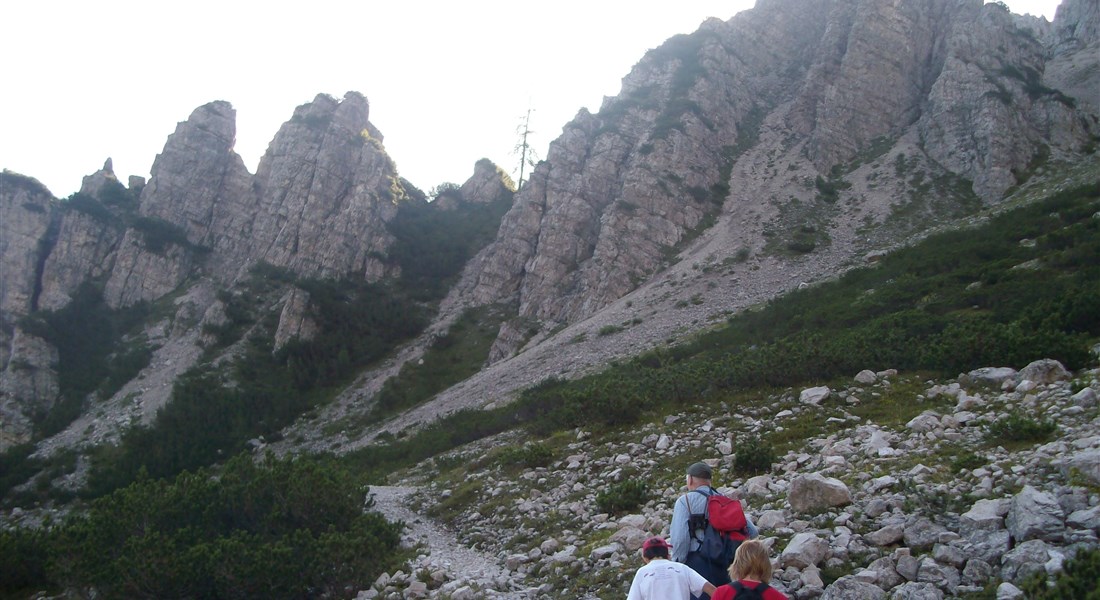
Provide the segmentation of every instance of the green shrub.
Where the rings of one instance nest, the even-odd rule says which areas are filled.
[[[736,453],[734,464],[734,469],[738,474],[753,475],[771,472],[772,464],[778,459],[772,446],[754,435],[738,438],[735,449]]]
[[[420,301],[433,302],[442,297],[470,258],[494,239],[502,218],[512,204],[512,193],[506,192],[488,204],[464,204],[455,210],[442,210],[426,202],[407,201],[399,204],[397,215],[387,226],[396,238],[389,251],[389,260],[400,267],[400,284],[403,291]],[[444,188],[442,195],[455,195],[457,191]]]
[[[138,209],[138,194],[128,189],[116,180],[109,180],[104,182],[97,195],[98,198],[105,206],[117,208],[127,215],[133,215]]]
[[[554,456],[552,450],[544,444],[538,443],[529,443],[519,447],[510,447],[501,452],[498,458],[499,462],[504,465],[517,465],[528,468],[544,467],[549,465],[552,461]]]
[[[174,480],[142,480],[93,502],[88,513],[72,518],[50,535],[50,578],[57,586],[78,590],[95,589],[101,597],[152,598],[187,597],[225,598],[232,597],[304,598],[344,596],[348,589],[366,589],[381,572],[397,567],[405,558],[397,549],[403,524],[390,524],[375,512],[363,513],[364,500],[359,481],[330,461],[268,459],[257,465],[249,455],[239,455],[218,471],[206,470],[183,474]]]
[[[452,325],[444,336],[437,337],[420,361],[405,363],[396,376],[387,379],[375,398],[376,403],[368,418],[372,422],[422,403],[441,391],[475,374],[484,364],[505,316],[499,307],[486,306],[465,311]]]
[[[62,209],[76,211],[84,214],[102,223],[118,228],[121,224],[115,217],[113,213],[98,200],[89,195],[80,193],[75,193],[64,200],[61,204]]]
[[[630,479],[618,484],[612,484],[605,490],[598,493],[596,499],[597,508],[602,512],[612,514],[621,514],[634,509],[648,502],[649,496],[646,481]]]
[[[25,443],[10,447],[0,454],[0,498],[5,497],[11,489],[25,482],[41,470],[42,466],[41,460],[30,457],[35,449],[34,444]]]
[[[139,233],[146,249],[156,254],[164,254],[171,244],[186,249],[191,249],[195,246],[189,242],[186,233],[183,228],[162,219],[142,216],[135,219],[132,224],[133,229]]]
[[[1016,412],[1010,412],[1009,414],[986,426],[985,438],[987,442],[1000,444],[1023,443],[1036,443],[1048,441],[1059,428],[1053,420],[1047,419],[1039,421],[1024,416]]]
[[[954,457],[951,462],[951,469],[954,474],[961,470],[965,470],[970,471],[987,465],[989,461],[985,458],[969,450],[965,450]]]
[[[1100,548],[1080,549],[1075,556],[1064,563],[1064,569],[1050,583],[1044,572],[1040,572],[1020,583],[1020,587],[1028,600],[1100,600],[1100,589],[1096,586],[1100,578]]]
[[[306,411],[330,398],[359,370],[388,354],[395,346],[419,332],[427,321],[424,307],[401,296],[388,287],[353,280],[333,281],[308,280],[295,282],[310,294],[310,310],[320,332],[311,340],[294,340],[272,354],[273,338],[278,315],[268,312],[267,298],[281,296],[283,284],[257,277],[246,286],[245,292],[232,297],[230,306],[238,306],[236,320],[254,322],[234,361],[197,367],[177,380],[169,403],[161,409],[150,427],[134,427],[123,434],[121,445],[98,448],[89,479],[88,494],[94,497],[131,483],[143,469],[154,477],[166,477],[215,463],[243,450],[248,439],[273,435]]]
[[[5,565],[0,571],[0,597],[9,598],[26,598],[35,597],[34,593],[43,589],[52,588],[47,572],[49,546],[48,543],[49,535],[47,531],[42,529],[13,529],[0,531],[0,564]]]

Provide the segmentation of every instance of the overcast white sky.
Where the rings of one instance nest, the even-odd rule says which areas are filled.
[[[621,80],[645,52],[677,33],[691,33],[710,15],[725,20],[754,4],[754,0],[557,0],[553,2],[518,2],[506,0],[428,1],[315,0],[305,3],[240,0],[98,0],[12,0],[1,4],[0,167],[40,179],[58,198],[78,191],[82,177],[97,170],[109,156],[120,179],[147,173],[169,134],[198,106],[214,100],[229,100],[237,110],[237,151],[252,172],[281,124],[289,119],[295,107],[324,92],[339,98],[352,89],[371,100],[371,122],[384,133],[386,148],[403,176],[426,191],[444,181],[463,183],[479,158],[487,157],[511,172],[518,166],[516,129],[528,107],[532,108],[533,141],[540,156],[582,106],[597,111],[603,97],[618,94]],[[1013,11],[1053,18],[1058,0],[1005,0]]]

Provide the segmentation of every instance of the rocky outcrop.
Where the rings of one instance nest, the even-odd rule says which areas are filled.
[[[786,224],[813,233],[830,228],[820,239],[851,238],[864,219],[881,223],[901,203],[931,202],[925,178],[957,182],[943,201],[949,211],[966,212],[962,201],[994,203],[1049,157],[1078,157],[1099,130],[1096,113],[1042,76],[1054,47],[1040,39],[1045,29],[981,0],[898,2],[803,2],[771,0],[724,23],[712,18],[693,34],[677,36],[646,55],[624,80],[620,95],[606,99],[597,115],[583,109],[563,130],[504,219],[496,242],[476,263],[465,294],[473,305],[515,299],[520,318],[538,322],[547,330],[588,317],[637,287],[723,214],[743,214],[745,249],[770,247],[759,231],[785,213],[803,213],[803,223]],[[1061,12],[1082,25],[1060,30],[1063,47],[1072,36],[1090,36],[1091,9],[1079,7]],[[848,182],[829,183],[864,162],[874,165],[860,175],[876,181],[865,189],[841,194]],[[868,212],[843,224],[825,222],[842,202],[846,211]],[[494,357],[507,357],[518,348],[503,336],[494,347]],[[928,223],[917,221],[901,228],[911,233]],[[897,197],[873,209],[876,197]],[[812,243],[792,246],[802,253],[816,247]],[[731,257],[737,247],[711,249]],[[787,178],[786,187],[764,183]],[[1079,64],[1078,73],[1094,72]]]
[[[111,273],[115,253],[125,232],[117,221],[107,219],[103,216],[82,211],[63,204],[63,209],[60,213],[58,229],[50,251],[45,258],[39,284],[42,288],[37,307],[44,310],[57,310],[68,304],[74,291],[83,283],[90,280],[100,280]]]
[[[141,214],[182,228],[189,243],[209,251],[208,271],[227,283],[258,262],[266,262],[308,276],[341,276],[352,273],[374,279],[386,272],[381,259],[392,240],[385,227],[406,191],[382,145],[382,135],[368,120],[369,106],[364,96],[350,91],[341,102],[324,94],[297,108],[273,139],[254,176],[249,175],[239,156],[232,150],[235,137],[235,110],[226,102],[213,102],[196,109],[187,121],[179,124],[152,167],[152,177],[141,193]],[[132,272],[139,261],[129,260],[123,270]],[[186,271],[185,263],[176,270]]]
[[[1056,55],[1096,45],[1100,39],[1100,5],[1091,0],[1065,0],[1058,5],[1054,25]]]
[[[131,306],[140,302],[156,300],[177,289],[191,273],[192,255],[187,246],[181,244],[159,242],[163,247],[150,248],[148,240],[143,240],[145,234],[130,228],[123,237],[116,252],[112,269],[103,290],[104,299],[109,307],[116,308]]]
[[[0,316],[7,327],[11,327],[13,317],[26,314],[33,309],[42,251],[41,247],[51,227],[52,194],[36,180],[5,170],[0,176],[0,221],[3,225],[3,234],[0,238],[0,271],[3,275],[3,282],[0,286]]]
[[[406,194],[392,161],[384,151],[381,134],[368,121],[369,106],[366,97],[350,91],[341,102],[323,94],[295,110],[294,115],[279,131],[259,165],[253,184],[259,208],[246,230],[250,241],[249,261],[264,261],[310,276],[339,276],[354,273],[374,280],[384,273],[384,266],[381,260],[393,239],[384,226],[396,214],[397,204]]]
[[[987,201],[996,201],[1005,190],[1023,180],[1023,173],[1049,153],[1078,152],[1080,144],[1091,135],[1089,125],[1082,120],[1071,99],[1063,93],[1043,85],[1041,81],[1048,50],[1039,40],[1015,26],[1011,14],[995,4],[981,6],[969,5],[951,27],[951,34],[943,39],[946,53],[942,70],[928,93],[927,106],[917,127],[929,156],[974,183],[974,192]],[[1004,49],[991,54],[988,48]]]
[[[56,221],[52,216],[52,194],[37,180],[5,170],[0,175],[0,223],[3,227],[3,233],[0,237],[0,372],[7,368],[13,352],[12,341],[18,319],[32,311],[36,303],[38,294],[38,275],[40,270],[44,246],[48,246]],[[7,423],[10,417],[1,417]],[[4,376],[0,374],[0,386]]]
[[[10,343],[10,358],[0,375],[0,448],[28,441],[32,430],[32,418],[46,414],[58,399],[59,391],[57,373],[58,351],[41,339],[17,327]]]
[[[274,339],[274,350],[277,351],[285,346],[289,342],[294,340],[307,341],[312,339],[320,329],[309,313],[309,306],[310,294],[298,288],[292,288],[283,298],[283,305]]]
[[[254,178],[233,151],[236,113],[227,102],[213,102],[198,108],[171,135],[152,166],[150,182],[132,178],[129,189],[117,181],[110,159],[96,172],[84,178],[80,192],[61,202],[35,180],[5,171],[0,186],[0,273],[0,368],[8,367],[15,321],[36,310],[59,310],[68,304],[79,286],[94,281],[111,309],[160,299],[190,280],[211,276],[223,287],[263,260],[306,276],[342,276],[350,274],[375,279],[386,274],[385,256],[392,237],[385,229],[406,189],[381,144],[382,135],[368,122],[368,103],[362,95],[351,92],[341,102],[324,95],[298,108],[273,141]],[[20,358],[17,370],[0,371],[0,386],[5,389],[6,415],[29,415],[43,409],[42,372],[35,361]],[[475,200],[494,191],[489,180],[476,180],[470,194]],[[309,323],[299,322],[289,337],[309,337]],[[35,365],[35,376],[27,378],[28,365]]]
[[[233,150],[235,139],[235,111],[228,102],[216,101],[196,108],[187,120],[178,124],[174,133],[169,136],[163,150],[156,158],[151,169],[151,178],[141,191],[140,210],[143,216],[160,219],[183,229],[189,242],[196,245],[220,250],[214,257],[217,264],[236,265],[248,252],[248,231],[245,227],[251,220],[257,204],[251,196],[251,177],[241,159]]]
[[[509,176],[498,166],[489,160],[483,158],[475,163],[474,174],[458,189],[463,201],[472,204],[488,204],[499,200],[515,192],[515,185]]]
[[[475,163],[474,174],[461,186],[445,189],[431,202],[433,209],[456,210],[463,204],[478,205],[490,204],[511,196],[515,190],[515,186],[510,177],[498,166],[488,159],[483,158]]]
[[[110,187],[121,185],[118,180],[113,170],[113,159],[107,158],[102,168],[94,173],[83,178],[79,193],[95,197],[99,197],[104,190]]]

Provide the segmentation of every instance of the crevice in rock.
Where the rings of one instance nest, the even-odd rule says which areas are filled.
[[[39,299],[43,289],[43,276],[46,262],[57,244],[62,218],[61,211],[53,207],[50,212],[48,226],[43,236],[39,239],[36,250],[36,255],[33,290],[31,295],[29,311],[34,312],[38,310],[39,304]]]

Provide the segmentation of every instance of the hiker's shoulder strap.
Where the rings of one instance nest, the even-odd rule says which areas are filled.
[[[716,490],[710,486],[706,486],[706,491],[704,491],[703,486],[690,491],[701,495],[708,499],[708,500],[704,502],[704,509],[702,513],[691,513],[694,514],[704,514],[709,515],[709,498],[714,495],[719,494]],[[688,506],[690,513],[690,502]]]
[[[770,587],[767,583],[761,582],[754,588],[750,588],[746,586],[740,581],[735,581],[731,583],[731,587],[735,590],[734,598],[741,597],[742,592],[747,592],[746,595],[751,594],[755,594],[758,598],[763,598],[765,593]]]

